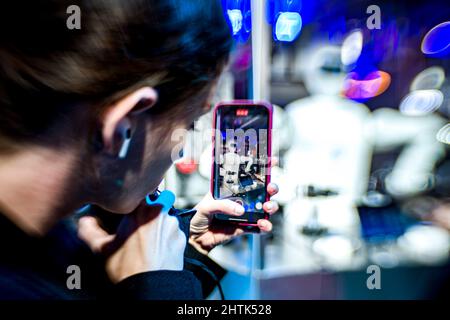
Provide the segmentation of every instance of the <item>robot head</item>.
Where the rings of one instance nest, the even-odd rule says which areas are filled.
[[[237,142],[234,140],[228,140],[226,144],[226,148],[227,152],[234,153],[236,153],[237,147]]]
[[[304,79],[306,87],[311,95],[339,95],[342,91],[346,75],[341,60],[341,49],[339,46],[321,45],[309,49],[303,60],[304,62]]]

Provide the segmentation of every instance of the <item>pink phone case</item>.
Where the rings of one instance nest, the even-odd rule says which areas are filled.
[[[266,108],[269,112],[268,140],[268,157],[269,161],[268,165],[266,181],[265,185],[266,189],[271,180],[271,176],[272,136],[273,106],[269,103],[264,101],[244,100],[235,100],[227,102],[221,102],[216,105],[213,110],[213,126],[214,133],[212,137],[213,148],[212,149],[211,181],[210,186],[210,190],[214,198],[214,178],[215,180],[214,171],[215,147],[215,138],[216,122],[217,110],[222,106],[238,107],[247,106],[261,106]],[[236,224],[243,226],[257,226],[256,224],[248,223],[241,223]],[[270,200],[269,194],[267,192],[266,197],[266,202]],[[265,217],[267,220],[270,216],[266,213]]]

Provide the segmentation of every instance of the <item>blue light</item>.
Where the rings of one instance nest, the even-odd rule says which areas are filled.
[[[227,22],[229,26],[234,39],[239,42],[246,42],[250,36],[251,30],[251,5],[250,0],[222,0],[222,8]]]
[[[81,214],[85,213],[90,210],[91,206],[92,205],[88,204],[84,206],[75,211],[76,214]]]
[[[231,23],[232,30],[233,36],[236,36],[242,28],[243,17],[242,12],[241,10],[237,9],[228,9],[227,12],[228,17]]]
[[[427,55],[435,57],[442,57],[447,56],[450,52],[450,21],[446,21],[436,26],[429,31],[425,36],[422,43],[421,48],[422,52]]]
[[[302,26],[302,20],[300,14],[296,12],[282,12],[279,16],[276,23],[275,32],[276,40],[286,42],[292,42],[297,38],[300,33]]]
[[[273,37],[275,41],[292,42],[299,36],[303,23],[302,18],[300,15],[300,11],[302,8],[302,0],[269,0],[267,6],[267,20],[269,24],[273,25]]]
[[[163,190],[158,196],[155,200],[152,200],[148,194],[145,199],[148,206],[160,206],[162,207],[162,211],[169,211],[170,209],[173,205],[175,201],[175,196],[172,192],[168,190]]]
[[[267,19],[269,24],[274,24],[276,21],[279,14],[283,12],[296,12],[300,13],[300,12],[302,8],[302,1],[300,0],[268,0],[267,5]]]

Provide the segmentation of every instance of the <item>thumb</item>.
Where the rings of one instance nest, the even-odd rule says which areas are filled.
[[[115,237],[115,235],[108,234],[105,230],[101,228],[96,218],[91,216],[85,216],[80,219],[78,223],[78,237],[82,240],[90,247],[92,251],[96,253],[100,253],[104,251],[105,247],[113,241]]]
[[[243,206],[233,201],[226,199],[218,200],[214,200],[214,199],[209,202],[207,209],[208,212],[211,213],[219,212],[225,214],[235,216],[239,216],[245,213],[245,210]]]

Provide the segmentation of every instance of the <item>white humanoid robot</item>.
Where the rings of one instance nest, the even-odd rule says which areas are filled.
[[[370,112],[366,106],[342,97],[342,92],[346,75],[342,69],[341,48],[337,46],[322,45],[312,47],[301,55],[303,80],[311,96],[292,102],[286,107],[286,111],[294,126],[294,138],[292,146],[285,156],[285,172],[288,178],[280,188],[284,198],[290,199],[285,207],[284,226],[284,235],[286,242],[300,249],[297,255],[292,254],[292,249],[286,250],[286,256],[303,264],[306,258],[299,253],[311,252],[310,239],[301,233],[307,228],[321,229],[355,238],[359,232],[359,219],[355,205],[365,193],[369,176],[372,145],[367,125],[370,120]],[[334,266],[349,264],[351,245],[341,246],[345,252],[338,252],[337,248],[330,250]]]
[[[247,192],[253,190],[257,185],[255,181],[250,185],[243,187],[240,184],[239,180],[239,176],[241,172],[240,168],[241,164],[245,164],[244,173],[249,173],[253,164],[253,158],[248,156],[242,156],[238,154],[237,145],[237,141],[231,140],[226,143],[226,152],[220,158],[220,174],[223,178],[222,190],[221,194],[223,198],[224,197],[238,194],[243,192]]]
[[[285,157],[285,169],[290,178],[289,185],[284,187],[291,193],[291,201],[286,209],[286,224],[297,230],[309,219],[314,210],[317,214],[317,218],[326,228],[348,233],[359,225],[354,205],[365,193],[370,169],[371,141],[367,126],[370,119],[370,112],[366,106],[342,97],[341,93],[346,76],[341,67],[341,47],[323,46],[311,49],[313,51],[305,53],[304,70],[304,77],[306,86],[311,95],[309,97],[292,102],[286,108],[286,112],[294,123],[295,129],[295,137],[292,147]],[[302,191],[309,188],[331,196],[319,196],[313,199]]]
[[[346,74],[341,69],[341,47],[323,45],[309,50],[300,59],[303,63],[303,78],[311,96],[293,102],[286,107],[286,111],[295,126],[295,136],[292,147],[287,154],[285,160],[285,170],[288,177],[280,188],[291,193],[283,197],[292,199],[285,208],[284,234],[288,243],[293,244],[300,248],[310,242],[300,232],[311,225],[351,239],[359,235],[359,216],[356,208],[366,197],[372,157],[372,153],[400,146],[405,146],[392,171],[387,177],[385,183],[389,192],[398,197],[409,196],[425,191],[429,188],[434,166],[444,156],[444,148],[434,139],[444,120],[434,113],[416,117],[407,116],[393,109],[380,109],[372,114],[365,105],[346,99],[341,95]],[[329,254],[335,267],[347,268],[351,266],[352,246],[346,245],[340,254],[333,246],[321,250],[322,255]],[[299,261],[306,259],[300,255],[294,256],[290,248],[285,255]]]

